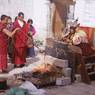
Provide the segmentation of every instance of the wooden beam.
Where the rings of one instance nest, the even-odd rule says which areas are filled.
[[[67,4],[74,4],[73,0],[49,0],[54,3]]]

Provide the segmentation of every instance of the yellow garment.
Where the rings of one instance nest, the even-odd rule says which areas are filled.
[[[87,34],[82,30],[80,30],[76,32],[73,38],[73,44],[76,45],[80,44],[81,43],[88,43],[88,41]]]

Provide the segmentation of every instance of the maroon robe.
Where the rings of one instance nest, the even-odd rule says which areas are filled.
[[[8,39],[6,35],[1,31],[6,28],[6,25],[5,25],[0,22],[0,70],[6,70],[7,68],[7,51]]]
[[[29,25],[28,24],[27,25],[25,21],[23,27],[20,27],[19,22],[18,24],[18,20],[16,20],[13,25],[15,30],[15,28],[20,28],[20,31],[17,32],[14,37],[14,52],[13,61],[15,65],[21,65],[25,63],[26,61],[26,47],[27,43],[26,45],[27,41],[27,33],[29,29]]]

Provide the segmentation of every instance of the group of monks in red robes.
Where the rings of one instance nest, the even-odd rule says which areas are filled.
[[[7,57],[8,49],[7,51],[8,43],[8,36],[11,37],[12,37],[13,41],[13,62],[15,65],[15,67],[20,67],[24,66],[24,65],[26,61],[26,56],[27,40],[28,39],[27,34],[29,29],[29,25],[24,21],[24,13],[20,12],[18,15],[16,20],[13,24],[13,30],[11,33],[7,28],[8,20],[8,16],[4,15],[1,16],[0,27],[0,72],[6,72],[7,68]]]

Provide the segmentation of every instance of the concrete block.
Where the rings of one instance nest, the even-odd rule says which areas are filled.
[[[68,85],[72,84],[71,83],[71,78],[69,77],[63,77],[62,80],[62,84],[63,86]]]
[[[63,68],[63,72],[65,77],[71,77],[71,70],[73,69],[69,68]]]
[[[50,56],[46,56],[45,61],[45,62],[53,64],[56,66],[64,68],[67,68],[68,66],[68,60],[64,60],[60,59]]]
[[[75,76],[76,80],[75,81],[76,83],[81,82],[81,75],[80,74],[76,74]]]
[[[56,81],[56,85],[58,86],[62,86],[63,84],[63,79],[61,78],[57,78]]]

